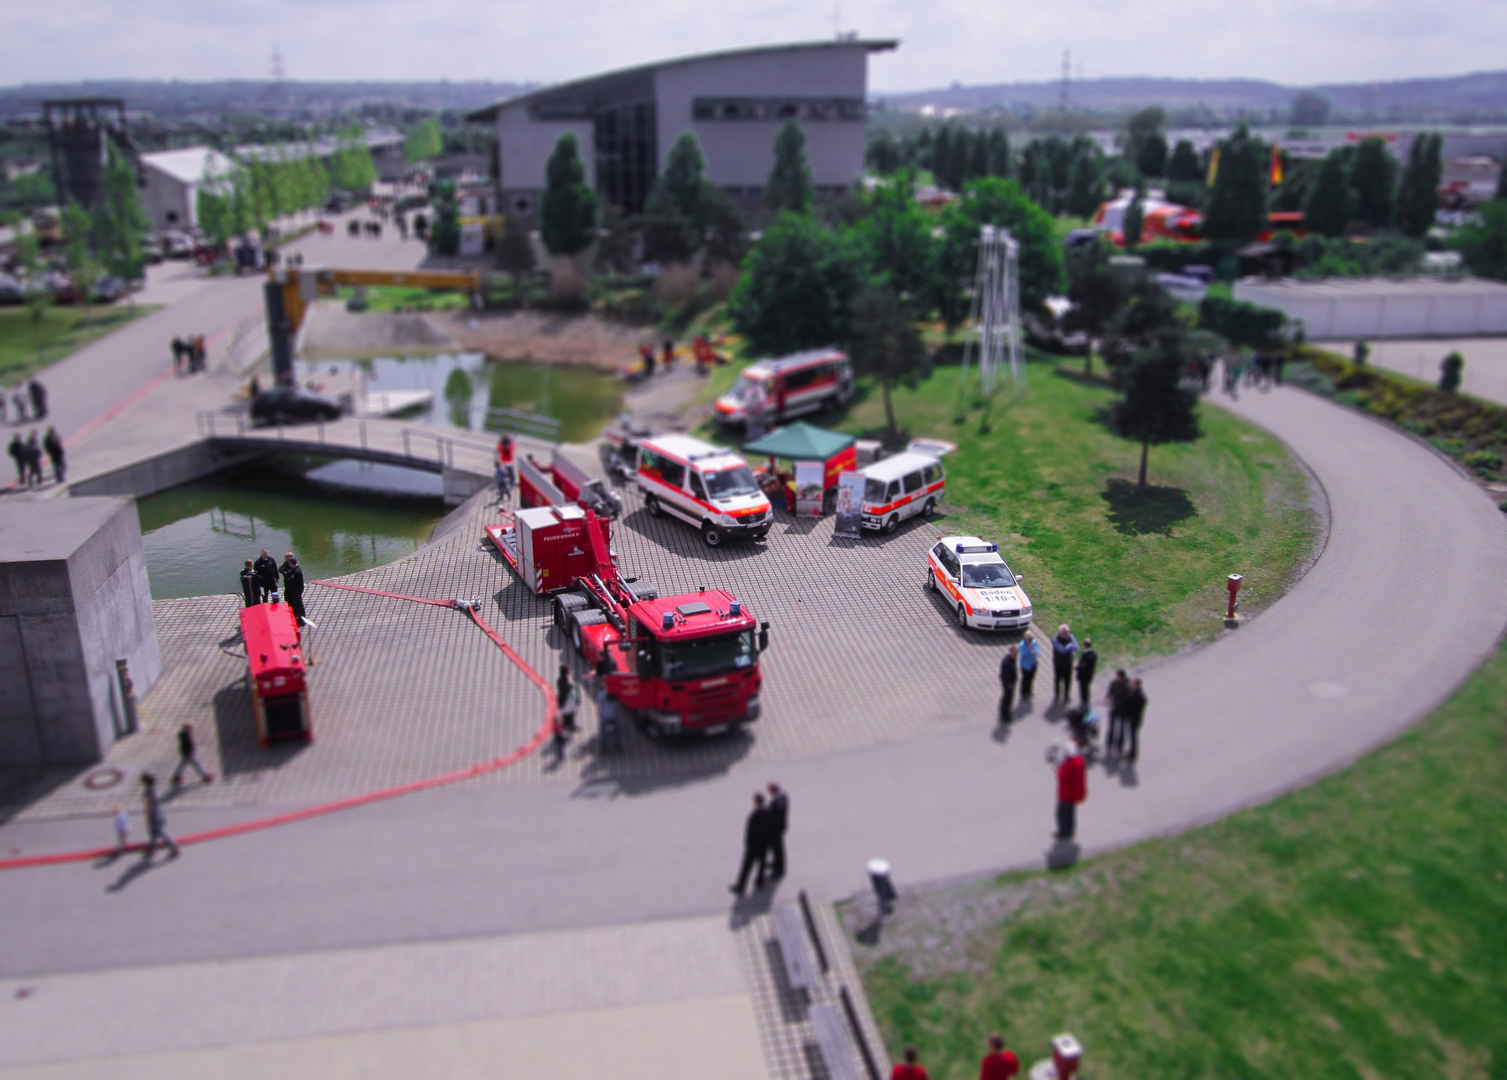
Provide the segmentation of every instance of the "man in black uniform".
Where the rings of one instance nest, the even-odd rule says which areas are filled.
[[[1137,760],[1139,745],[1139,732],[1148,700],[1144,692],[1141,678],[1134,678],[1131,682],[1129,691],[1125,695],[1123,705],[1125,716],[1125,723],[1129,741],[1129,749],[1125,759],[1132,763]]]
[[[179,761],[171,777],[171,784],[175,790],[181,787],[182,776],[185,770],[191,767],[197,774],[203,783],[213,782],[214,775],[207,772],[198,761],[196,755],[196,746],[191,723],[184,723],[177,736],[179,755]]]
[[[245,560],[245,566],[240,573],[240,577],[245,606],[249,607],[260,603],[260,592],[259,579],[254,569],[252,560]]]
[[[1080,692],[1080,702],[1083,707],[1088,710],[1091,696],[1091,689],[1097,665],[1097,652],[1092,648],[1092,638],[1084,637],[1083,646],[1079,654],[1076,673]]]
[[[1107,697],[1109,704],[1109,722],[1106,752],[1117,757],[1123,754],[1125,729],[1125,700],[1130,690],[1129,677],[1124,669],[1118,669],[1107,688]]]
[[[763,793],[755,793],[753,797],[754,808],[748,817],[746,823],[743,861],[736,882],[728,888],[737,896],[743,896],[750,871],[756,867],[755,888],[762,888],[765,880],[765,865],[771,836],[770,813],[766,807]]]
[[[305,623],[305,613],[302,597],[305,582],[303,572],[293,552],[288,552],[280,569],[283,585],[283,598],[292,610],[298,625]]]
[[[999,677],[1001,685],[1001,696],[998,719],[998,723],[1009,723],[1013,718],[1013,711],[1018,672],[1017,656],[1019,651],[1016,645],[1010,645],[1002,659],[999,671]]]
[[[33,419],[40,420],[46,418],[48,413],[47,396],[47,391],[42,385],[34,379],[30,379],[28,389],[33,411]]]
[[[784,838],[788,827],[789,809],[789,799],[778,783],[770,782],[768,786],[770,823],[770,875],[776,879],[782,879],[785,875],[785,853]]]
[[[268,549],[264,549],[254,564],[254,568],[259,581],[260,595],[260,602],[265,602],[268,598],[270,593],[278,589],[278,567],[276,562],[270,555]]]

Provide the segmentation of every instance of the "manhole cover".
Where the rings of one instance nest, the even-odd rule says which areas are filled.
[[[84,779],[83,784],[87,789],[94,791],[106,790],[119,784],[124,778],[124,774],[120,769],[113,767],[107,767],[93,771]]]
[[[1310,693],[1317,697],[1324,699],[1337,699],[1348,695],[1348,687],[1341,683],[1328,681],[1321,681],[1310,684],[1308,688]]]

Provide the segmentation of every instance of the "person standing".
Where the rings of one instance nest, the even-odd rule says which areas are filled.
[[[149,862],[160,844],[169,848],[169,858],[176,858],[179,854],[179,847],[166,830],[165,812],[156,788],[156,778],[151,772],[145,772],[141,775],[144,815],[148,831],[148,837],[143,852],[143,858]]]
[[[574,733],[577,729],[576,717],[580,701],[580,693],[569,666],[561,663],[556,685],[556,708],[562,729],[568,733]]]
[[[27,486],[41,486],[44,482],[44,476],[42,466],[43,453],[38,441],[37,434],[34,429],[29,435],[25,447],[27,470]]]
[[[1033,635],[1028,631],[1024,637],[1019,649],[1019,665],[1021,685],[1021,698],[1023,702],[1033,699],[1033,685],[1039,661],[1039,652]]]
[[[45,419],[48,414],[48,408],[47,393],[45,387],[33,378],[28,382],[28,389],[32,407],[33,419],[40,420]]]
[[[175,375],[182,373],[185,351],[185,345],[183,341],[180,337],[176,336],[172,338],[170,346],[173,358],[174,370]]]
[[[1010,1080],[1020,1072],[1021,1066],[1018,1057],[1006,1047],[1002,1035],[995,1033],[988,1037],[989,1052],[981,1059],[979,1080]]]
[[[27,474],[25,448],[19,432],[15,432],[8,446],[8,452],[15,462],[17,473],[17,485],[25,485]]]
[[[1056,811],[1057,825],[1056,840],[1069,841],[1075,837],[1077,806],[1086,800],[1086,765],[1077,742],[1070,742],[1067,753],[1057,768],[1057,806]]]
[[[260,602],[266,602],[272,593],[278,589],[278,567],[276,561],[271,557],[268,549],[264,549],[253,565],[259,581],[260,595]]]
[[[52,465],[56,482],[62,484],[65,478],[65,453],[63,443],[55,427],[49,426],[43,440],[43,447]]]
[[[1090,705],[1092,684],[1096,670],[1098,657],[1093,647],[1091,638],[1086,636],[1083,641],[1083,646],[1078,657],[1076,673],[1080,694],[1080,703],[1087,710]]]
[[[118,804],[112,808],[112,817],[116,840],[114,855],[118,857],[124,854],[129,844],[130,818],[124,807]]]
[[[766,871],[766,859],[770,844],[771,833],[770,812],[766,807],[763,792],[753,794],[753,808],[746,821],[743,860],[735,883],[729,886],[731,892],[741,897],[745,890],[750,872],[756,869],[755,882],[756,889],[764,887]]]
[[[907,1046],[903,1052],[903,1061],[894,1065],[892,1069],[891,1080],[929,1080],[927,1070],[918,1063],[918,1049],[913,1046]]]
[[[245,608],[260,603],[260,595],[259,578],[254,569],[252,560],[247,559],[243,568],[239,573]]]
[[[1139,733],[1148,701],[1143,688],[1141,679],[1137,677],[1131,681],[1130,688],[1124,699],[1124,722],[1129,744],[1126,760],[1133,763],[1138,759]]]
[[[596,695],[599,721],[599,727],[597,743],[598,751],[604,754],[621,752],[622,744],[620,706],[615,696],[603,687]]]
[[[180,728],[177,737],[179,760],[171,778],[172,787],[176,790],[181,787],[182,775],[186,768],[191,767],[198,775],[202,783],[209,783],[213,781],[213,774],[208,773],[196,759],[196,746],[192,724],[186,722]]]
[[[1106,696],[1109,706],[1109,723],[1106,744],[1106,753],[1113,756],[1118,756],[1123,753],[1125,720],[1124,707],[1125,698],[1131,688],[1125,669],[1118,669],[1108,686]]]
[[[1053,700],[1070,701],[1074,657],[1080,647],[1071,632],[1068,624],[1062,624],[1052,641],[1054,677],[1053,686]]]
[[[1011,645],[1007,649],[1000,666],[999,675],[1001,686],[1001,695],[998,718],[998,723],[1008,723],[1013,718],[1014,698],[1016,688],[1018,664],[1017,659],[1019,651],[1015,645]]]
[[[656,362],[656,358],[652,347],[649,344],[645,343],[640,345],[640,355],[643,366],[643,373],[646,380],[651,379],[654,373]]]
[[[293,552],[287,552],[283,563],[279,569],[282,577],[284,599],[291,609],[295,617],[296,625],[301,626],[306,622],[303,595],[305,584],[304,574]]]
[[[788,795],[777,782],[770,782],[767,787],[770,829],[769,849],[770,853],[770,876],[776,880],[783,879],[785,875],[785,835],[788,828],[789,812],[790,805]]]

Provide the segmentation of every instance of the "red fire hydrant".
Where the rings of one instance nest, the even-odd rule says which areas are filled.
[[[1226,621],[1233,621],[1236,616],[1236,606],[1237,596],[1243,581],[1243,575],[1237,574],[1230,574],[1227,580],[1227,586],[1229,597]]]

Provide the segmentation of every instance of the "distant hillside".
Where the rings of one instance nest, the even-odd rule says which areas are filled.
[[[531,84],[483,81],[453,82],[447,80],[404,82],[370,81],[333,82],[252,80],[203,81],[93,80],[67,83],[44,84],[36,83],[0,88],[0,120],[35,112],[40,99],[91,96],[123,98],[129,110],[149,113],[160,119],[208,118],[239,112],[315,117],[344,112],[362,104],[434,110],[475,108],[530,88]]]
[[[1471,120],[1507,118],[1507,70],[1452,77],[1355,84],[1323,84],[1306,88],[1253,79],[1198,80],[1143,77],[1088,79],[1069,83],[1070,107],[1077,109],[1118,111],[1159,103],[1170,109],[1204,108],[1220,113],[1284,111],[1301,89],[1314,89],[1329,99],[1336,118],[1369,116],[1394,120]],[[892,106],[1016,110],[1057,108],[1063,88],[1059,80],[966,86],[892,94],[877,94],[876,98]]]

